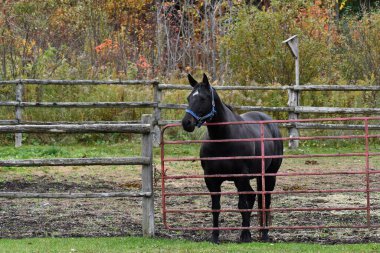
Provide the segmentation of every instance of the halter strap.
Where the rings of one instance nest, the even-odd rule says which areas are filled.
[[[196,119],[196,125],[198,128],[202,126],[207,120],[211,120],[215,115],[217,112],[215,108],[215,104],[213,88],[212,88],[210,84],[210,89],[212,100],[212,107],[211,111],[207,114],[203,116],[202,117],[197,115],[196,113],[189,109],[184,110],[191,115]]]

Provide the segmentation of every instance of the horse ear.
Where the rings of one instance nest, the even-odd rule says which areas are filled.
[[[202,82],[207,85],[210,85],[209,82],[208,78],[206,74],[203,74],[203,81]]]
[[[188,76],[188,80],[191,86],[193,87],[197,85],[198,83],[189,73]]]

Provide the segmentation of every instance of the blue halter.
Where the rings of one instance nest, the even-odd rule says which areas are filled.
[[[196,120],[196,125],[198,128],[202,126],[207,120],[211,120],[215,115],[217,112],[215,108],[214,94],[213,89],[210,84],[210,89],[212,100],[212,107],[211,112],[201,117],[196,114],[196,113],[189,109],[186,109],[186,112],[193,116]]]

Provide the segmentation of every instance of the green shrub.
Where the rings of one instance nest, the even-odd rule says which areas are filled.
[[[341,33],[342,37],[341,42],[337,47],[337,59],[340,63],[338,65],[338,69],[344,80],[351,84],[380,85],[380,13],[365,13],[359,21],[356,16],[344,18],[341,24]],[[371,107],[375,108],[379,106],[379,100],[377,96],[377,92],[370,92],[365,94],[361,97],[363,102]]]
[[[234,28],[225,36],[220,39],[221,47],[223,58],[228,67],[229,73],[228,79],[243,85],[249,83],[270,84],[279,83],[283,85],[288,85],[294,83],[294,61],[290,53],[282,41],[293,35],[298,35],[300,43],[300,59],[301,83],[306,83],[323,75],[328,69],[331,59],[325,26],[327,21],[318,16],[309,15],[308,9],[313,5],[304,6],[305,13],[299,12],[300,4],[298,1],[292,3],[277,1],[273,1],[273,7],[267,12],[259,11],[255,8],[242,9],[238,11],[235,21]],[[324,21],[319,23],[317,21]]]

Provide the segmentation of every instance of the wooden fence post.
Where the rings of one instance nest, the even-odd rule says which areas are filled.
[[[16,91],[16,100],[18,103],[18,104],[15,108],[15,118],[18,124],[20,124],[22,120],[22,108],[20,105],[23,99],[22,100],[23,94],[23,85],[21,80],[17,83],[15,93]],[[18,147],[22,146],[22,133],[15,133],[15,147]]]
[[[161,136],[160,138],[161,130],[160,132],[159,122],[161,119],[161,108],[158,106],[161,104],[162,100],[162,91],[159,87],[159,83],[158,81],[153,83],[154,93],[154,102],[157,104],[154,109],[154,126],[153,143],[154,147],[158,147],[160,144]]]
[[[161,118],[161,110],[158,105],[161,103],[162,97],[162,92],[159,88],[159,82],[155,82],[153,83],[154,93],[154,102],[158,103],[157,104],[157,105],[154,109],[154,118],[155,124],[158,124],[158,122]]]
[[[294,89],[289,89],[288,92],[288,106],[292,108],[295,108],[299,106],[299,91],[298,91]],[[289,136],[291,137],[295,137],[295,138],[299,137],[299,131],[296,126],[296,123],[291,123],[291,127],[289,129]],[[299,146],[299,140],[290,140],[289,143],[289,148],[292,149],[297,149]],[[289,112],[288,119],[291,120],[295,120],[299,119],[299,114],[294,112]]]
[[[299,77],[300,76],[299,71],[299,58],[298,39],[297,35],[295,35],[282,42],[288,46],[295,60],[295,83],[294,88],[298,88],[300,84]],[[292,88],[288,90],[288,106],[295,109],[300,105],[300,92],[296,89]],[[299,132],[296,127],[296,123],[293,123],[289,130],[289,136],[295,138],[299,138]],[[289,140],[289,149],[297,149],[299,146],[299,140]],[[289,112],[289,117],[288,115],[289,120],[295,120],[299,119],[299,114],[295,112]]]
[[[155,232],[154,223],[154,204],[153,181],[153,166],[152,162],[153,158],[153,150],[152,129],[149,133],[143,134],[142,139],[142,157],[149,157],[150,161],[149,165],[142,165],[142,192],[151,192],[151,196],[144,196],[142,202],[143,209],[142,226],[143,232],[143,236],[148,237],[153,237]],[[144,114],[142,117],[142,124],[152,124],[153,119],[151,115]]]

